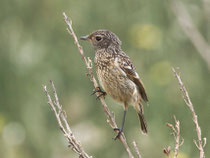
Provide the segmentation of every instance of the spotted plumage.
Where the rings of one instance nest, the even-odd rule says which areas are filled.
[[[148,103],[148,99],[143,84],[138,75],[135,67],[132,63],[129,57],[122,51],[121,46],[121,42],[117,36],[113,33],[107,30],[97,30],[89,35],[81,37],[81,39],[90,41],[95,49],[95,57],[94,62],[96,67],[96,71],[100,84],[105,91],[109,95],[116,101],[124,105],[124,114],[122,127],[119,132],[116,138],[119,136],[122,131],[124,126],[125,114],[129,105],[132,105],[136,110],[140,120],[141,128],[144,133],[147,133],[147,129],[146,122],[144,118],[142,100]]]

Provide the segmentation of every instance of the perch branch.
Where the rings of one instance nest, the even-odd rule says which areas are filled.
[[[52,100],[50,95],[47,89],[46,85],[43,85],[43,89],[48,99],[48,103],[55,114],[56,118],[60,128],[68,142],[69,146],[75,152],[79,155],[79,158],[93,158],[87,154],[83,149],[79,141],[77,141],[67,121],[67,117],[65,112],[62,108],[62,107],[59,102],[58,95],[57,97],[56,89],[52,81],[50,81],[52,87],[55,100],[55,101]]]
[[[169,123],[166,123],[166,125],[172,129],[172,134],[174,135],[175,141],[174,157],[175,158],[177,158],[179,150],[179,147],[184,143],[184,139],[181,139],[181,143],[180,140],[180,123],[177,119],[176,121],[176,117],[174,115],[175,125],[175,126]]]
[[[63,12],[64,19],[68,27],[67,30],[69,34],[73,37],[75,43],[78,48],[80,55],[81,53],[82,60],[83,60],[88,71],[87,75],[88,73],[89,78],[93,84],[96,89],[98,86],[98,84],[92,72],[92,62],[90,58],[86,58],[84,55],[84,52],[81,46],[78,41],[78,39],[72,27],[72,20],[69,19],[67,15]],[[109,109],[103,97],[99,97],[100,100],[103,107],[105,113],[108,119],[107,120],[112,129],[117,128],[119,127],[117,125],[115,119]],[[130,149],[126,140],[126,138],[124,134],[122,134],[119,138],[119,139],[123,145],[129,156],[129,158],[134,158],[133,154],[132,154]],[[99,94],[100,93],[96,93],[97,97]],[[116,130],[115,132],[117,132]]]
[[[186,35],[190,40],[197,50],[203,59],[207,64],[209,69],[210,69],[210,47],[208,43],[207,43],[202,35],[193,23],[193,22],[184,4],[179,0],[170,0],[171,4],[171,7],[173,12],[176,17],[179,24],[183,30]]]
[[[197,148],[199,149],[200,153],[200,158],[205,158],[204,148],[206,144],[206,138],[202,138],[204,139],[202,141],[201,130],[201,129],[198,123],[198,119],[196,114],[192,103],[188,93],[180,77],[177,72],[176,72],[174,68],[172,68],[172,70],[174,73],[174,74],[177,79],[180,86],[180,89],[182,93],[183,97],[184,100],[186,104],[189,108],[191,112],[193,117],[193,121],[195,125],[197,135],[198,139],[198,141],[193,140],[195,141],[194,142]]]

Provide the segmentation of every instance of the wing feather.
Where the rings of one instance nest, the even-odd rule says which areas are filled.
[[[148,97],[147,97],[145,89],[143,84],[138,75],[135,71],[136,70],[124,68],[121,67],[122,70],[127,74],[128,78],[134,82],[137,86],[140,94],[142,98],[145,102],[148,102]]]
[[[129,79],[135,83],[138,88],[140,94],[142,98],[145,102],[148,102],[148,98],[142,81],[141,80],[135,69],[135,68],[132,64],[128,56],[124,53],[123,56],[119,57],[116,61],[117,61],[121,69],[122,70],[123,70]]]

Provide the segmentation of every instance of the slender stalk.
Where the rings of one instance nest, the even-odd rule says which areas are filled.
[[[52,87],[55,100],[56,101],[53,101],[47,89],[46,85],[43,85],[43,89],[48,99],[48,103],[55,114],[58,124],[60,128],[68,142],[69,146],[72,150],[78,154],[80,158],[93,158],[87,154],[83,149],[80,143],[75,137],[67,121],[67,117],[65,112],[62,108],[62,107],[59,102],[58,95],[57,97],[56,89],[53,82],[51,80],[50,82]]]
[[[180,75],[178,75],[178,74],[174,68],[172,68],[172,72],[173,71],[175,76],[177,79],[180,86],[180,89],[182,93],[183,97],[184,100],[186,104],[189,108],[192,114],[194,125],[195,123],[196,134],[197,132],[198,141],[193,140],[195,141],[194,142],[197,148],[199,149],[200,153],[200,158],[205,158],[204,148],[206,144],[206,138],[203,138],[202,140],[201,130],[200,126],[199,126],[197,114],[196,114],[192,103],[189,95],[181,79]]]

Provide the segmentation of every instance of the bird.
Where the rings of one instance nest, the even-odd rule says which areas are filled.
[[[113,129],[118,131],[118,132],[114,139],[119,138],[123,131],[125,122],[126,114],[129,105],[133,106],[137,113],[138,117],[140,121],[141,128],[143,135],[148,133],[146,120],[144,119],[143,101],[148,103],[148,99],[143,83],[140,78],[130,58],[121,48],[121,42],[117,35],[110,31],[105,29],[101,29],[93,32],[88,35],[79,37],[81,40],[85,40],[90,42],[93,46],[95,51],[95,55],[94,62],[96,68],[96,72],[100,85],[104,89],[102,90],[98,86],[93,93],[100,92],[102,93],[98,97],[104,96],[107,94],[117,102],[123,105],[124,110],[121,128]]]

